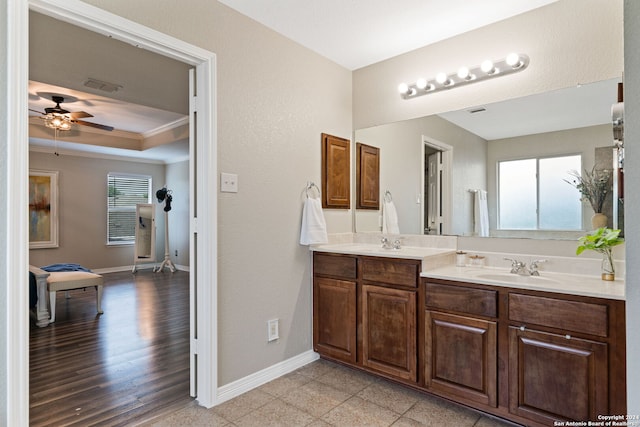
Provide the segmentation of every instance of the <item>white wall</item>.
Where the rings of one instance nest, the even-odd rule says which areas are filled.
[[[190,232],[189,221],[189,204],[190,200],[189,193],[189,161],[172,163],[166,165],[166,183],[169,189],[171,189],[173,198],[172,209],[169,213],[169,250],[171,259],[176,266],[190,266],[189,255]],[[164,246],[162,246],[161,256],[160,260],[164,259]],[[164,211],[161,209],[155,214],[164,216]],[[159,234],[164,235],[164,229],[158,229]],[[177,250],[178,255],[175,254]]]
[[[640,139],[640,100],[637,95],[640,91],[640,58],[638,54],[640,50],[640,3],[636,0],[625,0],[624,6],[625,16],[624,30],[625,34],[625,47],[624,51],[625,61],[624,101],[625,105],[625,178],[628,190],[625,194],[625,229],[627,238],[626,245],[627,280],[626,284],[627,300],[626,306],[627,322],[627,390],[628,414],[640,415],[640,342],[637,329],[640,323],[640,246],[637,238],[640,234],[640,192],[634,189],[634,184],[640,183],[640,147],[638,143]]]
[[[80,156],[63,153],[58,156],[51,153],[30,151],[29,169],[38,169],[58,172],[58,184],[59,248],[30,249],[29,253],[29,261],[32,265],[43,266],[55,263],[77,263],[93,270],[133,265],[134,257],[134,245],[106,246],[107,218],[107,176],[109,172],[138,174],[151,176],[154,191],[165,184],[165,168],[163,164],[145,163]],[[164,217],[162,209],[154,197],[153,202],[156,209],[156,225],[157,229],[156,248],[156,258],[162,261],[164,254]],[[188,215],[182,220],[187,221]]]
[[[535,10],[443,41],[359,70],[354,72],[354,125],[356,129],[444,112],[528,95],[621,76],[623,68],[622,48],[622,0],[562,0]],[[530,64],[524,72],[403,101],[396,89],[400,82],[413,83],[418,77],[433,78],[440,71],[453,72],[463,65],[476,66],[486,59],[501,59],[513,50],[530,56]]]
[[[591,170],[595,163],[595,151],[596,147],[612,146],[612,125],[600,125],[581,128],[488,141],[487,172],[489,193],[488,200],[491,236],[520,237],[531,237],[544,238],[546,232],[539,231],[527,232],[503,231],[497,230],[497,209],[498,203],[496,199],[497,191],[497,161],[538,157],[581,154],[583,163],[583,170]],[[555,238],[564,238],[575,239],[584,234],[584,231],[559,233],[560,232],[548,232]],[[587,208],[583,210],[583,223],[585,230],[589,230],[590,220],[593,212],[587,203]]]
[[[320,136],[322,132],[348,138],[352,135],[351,72],[298,45],[215,1],[194,0],[187,3],[150,0],[86,0],[91,4],[213,52],[217,58],[218,160],[219,171],[239,174],[239,192],[211,194],[219,200],[218,236],[219,266],[218,370],[219,387],[311,349],[311,286],[308,248],[298,245],[303,193],[307,180],[320,182]],[[324,213],[331,232],[351,232],[351,212],[344,210]],[[280,340],[267,344],[267,319],[280,318]]]
[[[2,309],[0,313],[0,335],[0,370],[0,425],[4,425],[8,422],[7,407],[7,397],[9,393],[9,385],[7,379],[7,371],[8,367],[7,352],[9,347],[6,334],[7,326],[10,321],[9,315],[11,311],[7,309],[8,300],[7,295],[8,269],[0,269],[0,301],[2,301]],[[0,115],[0,139],[0,181],[2,185],[0,189],[0,216],[3,220],[0,224],[0,242],[4,242],[0,246],[0,260],[7,260],[10,249],[8,245],[8,222],[4,220],[7,216],[8,204],[6,194],[6,185],[9,181],[10,173],[6,163],[9,138],[5,137],[8,127],[6,115]],[[7,51],[4,47],[0,49],[0,100],[0,105],[5,109],[9,108],[7,100],[9,82],[7,76]],[[7,9],[7,2],[1,2],[0,7],[0,40],[8,40]]]
[[[486,188],[486,169],[487,145],[485,140],[437,116],[430,116],[358,130],[355,133],[357,142],[380,147],[380,192],[388,190],[392,193],[398,216],[399,227],[401,234],[422,234],[420,227],[424,201],[421,188],[422,164],[422,142],[424,137],[453,147],[452,197],[453,213],[453,221],[450,225],[452,234],[459,235],[469,235],[473,232],[472,203],[473,199],[468,189]],[[357,210],[356,215],[356,232],[379,231],[379,211]],[[420,197],[421,203],[416,203],[416,198]]]

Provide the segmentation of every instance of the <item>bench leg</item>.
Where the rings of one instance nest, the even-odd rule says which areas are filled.
[[[100,314],[104,313],[101,307],[102,298],[103,290],[103,285],[99,285],[97,286],[96,287],[96,296],[97,312]]]
[[[51,317],[49,323],[51,323],[55,322],[56,296],[56,291],[50,291],[49,294],[50,303]]]

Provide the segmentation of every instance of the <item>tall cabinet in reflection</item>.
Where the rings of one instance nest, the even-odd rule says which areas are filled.
[[[136,272],[138,264],[149,263],[154,263],[156,260],[155,239],[156,235],[155,230],[155,210],[153,204],[136,204],[135,238],[134,261],[132,273]]]

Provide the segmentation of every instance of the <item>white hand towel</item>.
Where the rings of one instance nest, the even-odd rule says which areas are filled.
[[[328,243],[328,238],[326,228],[326,224],[321,205],[320,199],[316,199],[307,197],[305,201],[303,209],[301,230],[300,239],[300,244],[305,245],[325,243]]]
[[[475,235],[483,237],[489,237],[489,222],[488,213],[487,196],[487,192],[483,190],[477,190],[475,194],[474,201],[474,209]]]
[[[399,234],[399,229],[397,213],[395,206],[393,201],[386,201],[385,199],[383,206],[383,211],[382,232],[385,234]]]

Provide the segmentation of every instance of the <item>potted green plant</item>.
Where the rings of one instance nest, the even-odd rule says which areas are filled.
[[[581,194],[581,200],[589,202],[594,212],[592,219],[592,224],[593,228],[607,227],[607,219],[606,215],[602,213],[605,200],[610,190],[611,171],[606,169],[598,170],[594,167],[590,172],[586,170],[581,174],[574,170],[568,172],[574,179],[565,181],[578,189]]]
[[[579,255],[586,250],[593,250],[603,254],[602,267],[602,280],[612,281],[615,280],[615,267],[612,255],[612,248],[623,243],[624,239],[618,236],[622,230],[602,227],[585,236],[579,238],[579,245],[576,250],[576,255]]]

